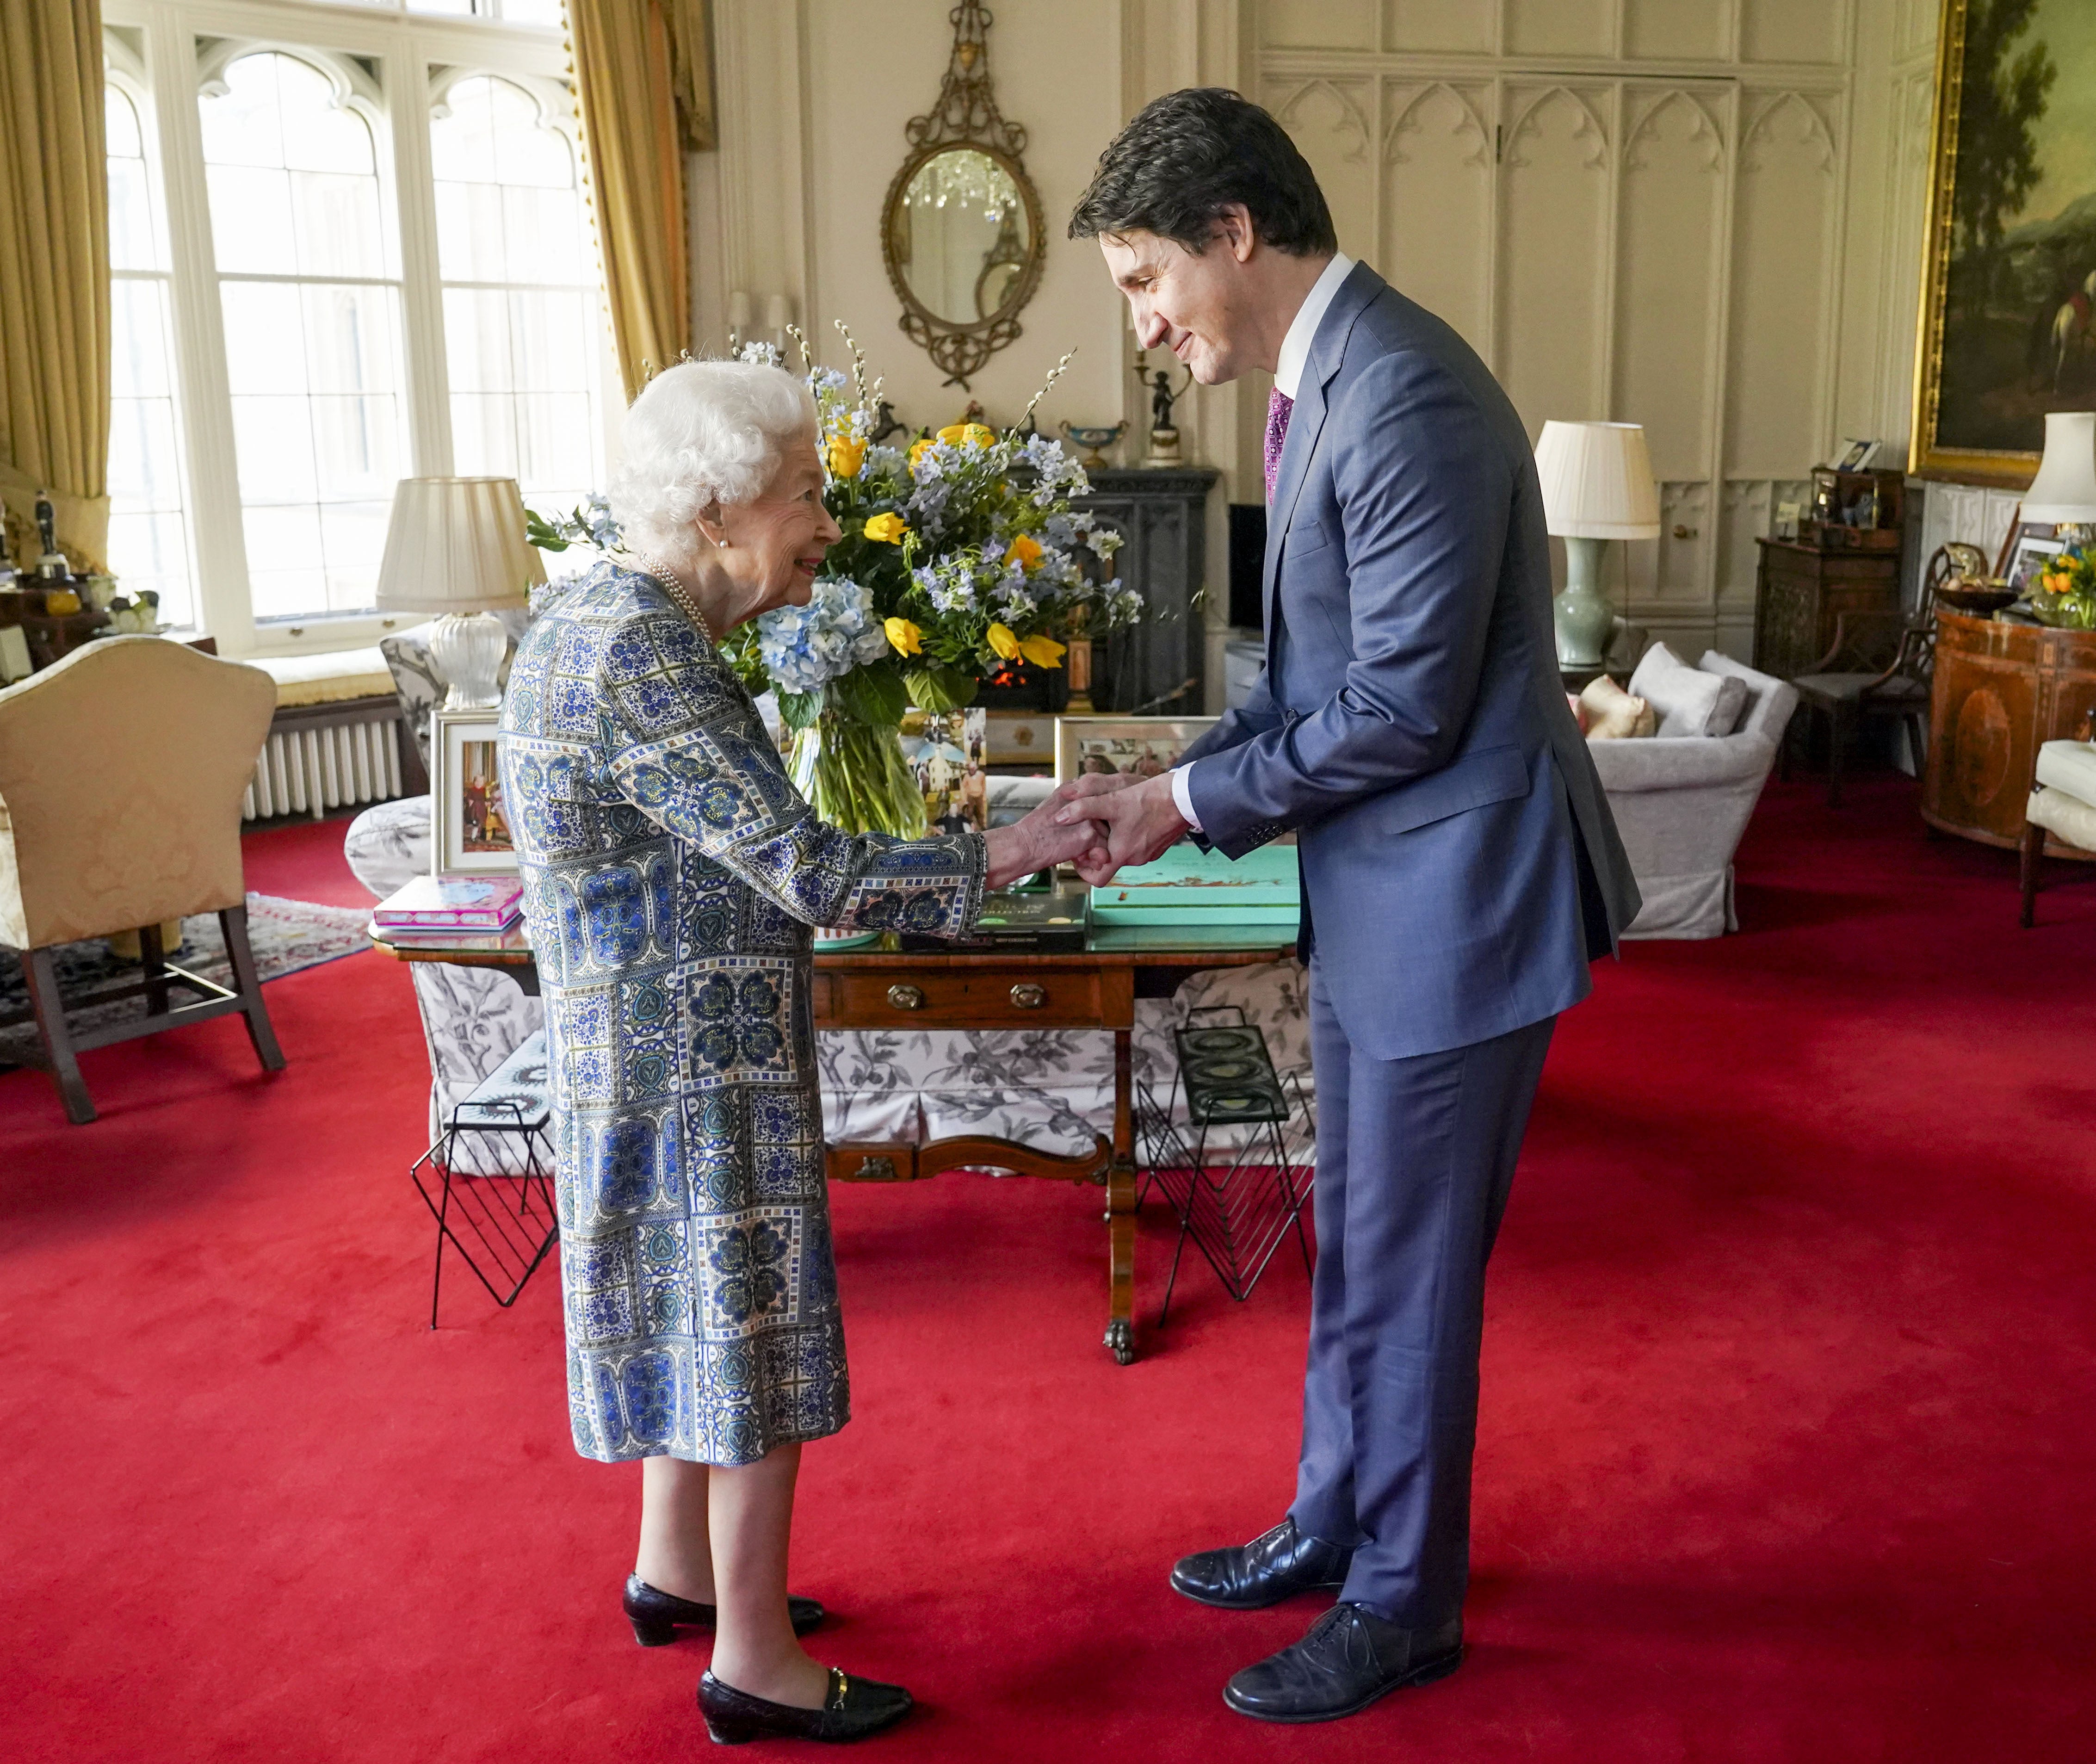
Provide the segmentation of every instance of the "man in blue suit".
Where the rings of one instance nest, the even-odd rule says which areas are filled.
[[[1072,237],[1097,237],[1146,348],[1168,347],[1207,385],[1260,368],[1276,376],[1266,436],[1265,668],[1245,706],[1225,716],[1166,777],[1085,780],[1097,793],[1063,812],[1106,823],[1115,865],[1148,862],[1189,832],[1234,858],[1291,829],[1298,834],[1318,1111],[1315,1279],[1297,1495],[1285,1519],[1251,1544],[1185,1557],[1172,1583],[1202,1603],[1247,1609],[1319,1588],[1338,1596],[1299,1643],[1236,1674],[1225,1699],[1244,1714],[1283,1723],[1336,1718],[1461,1664],[1484,1275],[1557,1015],[1588,993],[1590,959],[1611,949],[1640,904],[1627,860],[1556,670],[1544,512],[1523,423],[1487,369],[1452,329],[1342,255],[1312,170],[1273,118],[1232,91],[1190,89],[1153,101],[1110,146],[1070,225]]]

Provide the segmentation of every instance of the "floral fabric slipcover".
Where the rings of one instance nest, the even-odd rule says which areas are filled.
[[[849,1389],[826,1201],[823,1124],[810,1002],[810,924],[958,934],[980,911],[985,848],[972,833],[913,841],[843,833],[819,820],[793,787],[753,702],[725,665],[649,577],[605,562],[550,604],[519,646],[504,701],[500,766],[544,1002],[554,1102],[571,1421],[579,1452],[603,1461],[662,1454],[726,1465],[753,1463],[777,1445],[834,1433],[849,1417]]]

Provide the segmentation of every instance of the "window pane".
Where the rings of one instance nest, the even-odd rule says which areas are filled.
[[[107,564],[127,593],[151,589],[161,596],[161,619],[181,627],[194,623],[172,363],[172,327],[153,181],[139,112],[128,93],[112,83],[105,85],[111,284],[111,401],[107,470],[111,509],[107,547]]]
[[[373,135],[364,117],[339,103],[333,81],[286,53],[259,52],[238,59],[202,103],[215,240],[217,243],[238,477],[247,541],[251,609],[259,620],[369,609],[391,495],[407,463],[400,286],[390,273]]]
[[[431,124],[451,391],[454,465],[458,472],[515,475],[526,496],[542,506],[571,505],[600,475],[597,366],[603,348],[604,320],[573,150],[565,135],[545,120],[532,94],[508,81],[479,76],[454,83]]]

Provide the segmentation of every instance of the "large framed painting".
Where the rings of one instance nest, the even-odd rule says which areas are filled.
[[[2085,0],[1943,0],[1910,469],[1920,474],[2020,484],[2028,482],[2042,448],[2045,413],[2096,407],[2096,6]]]

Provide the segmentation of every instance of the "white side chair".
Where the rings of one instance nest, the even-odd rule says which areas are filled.
[[[2025,829],[2020,847],[2021,927],[2029,928],[2034,924],[2034,907],[2047,834],[2079,850],[2096,853],[2096,744],[2072,740],[2053,740],[2041,745],[2035,767],[2035,786],[2027,803]]]

